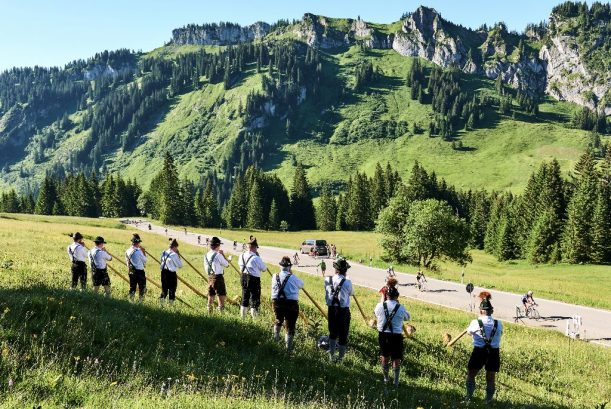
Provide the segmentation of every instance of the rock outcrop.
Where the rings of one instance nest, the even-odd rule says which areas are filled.
[[[243,27],[239,25],[230,23],[195,25],[189,25],[172,31],[172,44],[185,45],[189,44],[198,45],[233,45],[263,38],[270,31],[270,25],[263,22],[259,22]]]
[[[611,95],[611,76],[609,72],[603,73],[593,73],[585,64],[578,45],[573,37],[561,35],[551,37],[549,43],[544,45],[540,52],[540,58],[547,63],[546,77],[547,81],[546,93],[557,99],[573,102],[591,109],[596,109],[611,116],[611,101],[607,101],[608,96]]]

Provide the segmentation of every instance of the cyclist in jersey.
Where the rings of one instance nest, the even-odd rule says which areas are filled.
[[[261,273],[267,269],[266,265],[259,256],[257,251],[258,245],[256,238],[252,236],[248,243],[249,251],[243,253],[239,258],[239,265],[241,273],[242,299],[240,310],[240,316],[245,319],[248,308],[250,307],[250,313],[253,318],[257,317],[260,304],[261,288]]]
[[[304,287],[304,282],[296,276],[291,273],[292,264],[288,256],[284,256],[279,263],[281,270],[278,274],[274,274],[271,281],[271,291],[272,305],[275,317],[273,332],[274,340],[279,342],[280,336],[280,331],[283,324],[285,325],[285,341],[286,349],[290,352],[293,348],[293,342],[295,334],[296,323],[299,313],[299,307],[298,303],[299,295],[299,290]]]
[[[106,252],[105,245],[106,243],[103,237],[99,236],[94,240],[95,246],[88,252],[90,261],[92,273],[92,280],[94,292],[98,293],[100,285],[104,287],[105,296],[110,296],[111,292],[111,284],[107,269],[107,262],[112,260],[112,257]]]
[[[535,305],[536,305],[536,303],[533,297],[533,291],[529,290],[527,293],[522,296],[522,303],[524,307],[524,313],[526,313],[526,312],[530,306]]]
[[[466,401],[472,400],[476,385],[475,380],[478,373],[484,367],[486,371],[486,402],[489,403],[493,402],[495,391],[495,378],[500,369],[500,346],[503,329],[502,323],[492,317],[493,311],[490,293],[485,291],[478,294],[481,300],[480,307],[480,317],[472,321],[467,329],[467,333],[473,337],[473,350],[468,363],[468,372],[466,380]]]
[[[173,306],[177,285],[177,269],[182,268],[183,264],[178,249],[178,243],[176,239],[170,239],[170,243],[169,248],[162,253],[160,260],[162,292],[160,296],[160,302],[163,306],[167,297],[169,299],[169,304]]]
[[[403,357],[404,348],[403,341],[403,322],[411,318],[405,307],[398,302],[399,292],[395,286],[391,284],[388,288],[387,294],[388,300],[378,303],[374,310],[377,319],[378,339],[380,350],[381,364],[385,383],[389,382],[389,375],[390,361],[392,360],[394,386],[398,386],[399,382],[400,368],[400,364]]]
[[[215,297],[218,295],[218,310],[222,313],[225,307],[225,301],[227,293],[224,277],[224,268],[230,266],[224,255],[224,251],[220,249],[221,242],[218,237],[213,237],[210,241],[210,250],[204,257],[204,267],[208,274],[208,281],[209,285],[208,292],[208,312],[212,312]]]
[[[80,281],[81,291],[86,290],[87,272],[86,260],[88,256],[87,251],[84,245],[83,237],[81,233],[77,232],[69,235],[71,236],[74,242],[67,247],[67,252],[71,261],[71,267],[72,277],[71,288],[76,289]]]
[[[126,263],[128,267],[130,284],[129,285],[129,298],[133,300],[138,287],[139,295],[139,301],[143,301],[146,293],[146,278],[145,267],[147,260],[145,253],[145,249],[140,245],[142,241],[138,233],[133,233],[133,236],[131,240],[132,246],[126,250],[125,255]]]
[[[421,289],[422,285],[422,283],[426,282],[426,278],[423,272],[419,270],[417,273],[416,279],[417,281],[417,285],[418,289]]]
[[[337,360],[342,361],[346,352],[350,322],[351,317],[350,310],[350,298],[353,294],[352,282],[346,276],[347,271],[350,267],[346,259],[340,257],[332,264],[335,270],[335,274],[325,280],[325,289],[326,303],[328,307],[329,350],[330,360],[335,361],[335,355],[336,349],[339,351]]]

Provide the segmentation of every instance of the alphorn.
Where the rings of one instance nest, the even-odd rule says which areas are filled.
[[[200,296],[207,299],[209,297],[208,296],[202,293],[193,286],[183,279],[177,274],[176,275],[177,279],[195,293]],[[158,260],[153,256],[149,253],[147,253],[149,256],[161,266],[161,264],[159,260]]]
[[[154,285],[161,290],[163,290],[162,289],[161,285],[147,275],[145,275],[145,279],[149,282],[150,282]],[[176,299],[182,303],[193,309],[195,308],[192,305],[185,301],[181,298],[177,296],[176,295]],[[107,251],[108,254],[116,260],[123,264],[123,265],[127,267],[127,264],[122,260],[118,258],[109,252]],[[113,269],[113,271],[117,271],[115,270]]]
[[[107,263],[107,267],[111,269],[111,270],[128,284],[130,284],[129,279],[115,269],[114,268],[114,267]],[[115,258],[111,254],[107,252],[111,257]],[[91,250],[90,249],[85,246],[86,249],[89,250]]]
[[[328,319],[328,317],[326,313],[320,306],[310,295],[305,288],[300,289],[304,292],[304,293],[317,308],[321,313],[324,317]],[[273,275],[269,269],[270,268],[267,268],[267,272],[271,275],[269,276],[273,276]]]
[[[458,335],[455,339],[448,343],[447,347],[451,347],[468,332],[466,331],[468,330],[464,330],[463,332]]]

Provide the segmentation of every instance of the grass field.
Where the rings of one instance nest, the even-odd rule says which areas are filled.
[[[465,268],[465,280],[472,282],[477,286],[513,292],[520,294],[532,289],[538,297],[552,299],[577,304],[607,309],[611,309],[611,297],[600,294],[611,294],[611,265],[581,265],[561,264],[532,265],[523,260],[500,262],[490,255],[480,250],[472,250],[473,262]],[[336,244],[339,253],[353,260],[361,260],[368,265],[371,256],[375,267],[388,268],[389,263],[381,260],[382,250],[379,244],[380,234],[372,232],[324,232],[320,231],[282,232],[235,230],[222,229],[222,236],[242,242],[251,234],[255,234],[262,245],[296,249],[304,239],[325,239],[329,243]],[[460,281],[462,267],[453,263],[441,262],[438,269],[427,272],[427,276],[453,281]],[[411,266],[394,264],[395,271],[416,272],[418,268]],[[218,234],[219,230],[201,229],[208,234]]]
[[[384,392],[377,362],[377,336],[354,311],[348,360],[342,366],[328,363],[323,353],[315,347],[315,340],[324,333],[324,324],[309,301],[303,299],[301,305],[310,321],[308,326],[299,320],[295,354],[288,356],[271,339],[271,315],[266,302],[259,320],[239,321],[236,307],[230,306],[224,316],[205,314],[204,301],[179,284],[178,295],[196,307],[193,311],[185,307],[161,308],[156,299],[160,292],[152,287],[143,305],[126,301],[127,285],[110,272],[114,290],[112,298],[68,290],[70,273],[65,247],[71,241],[65,234],[79,229],[88,241],[99,234],[106,238],[109,250],[119,256],[127,246],[132,231],[117,227],[117,220],[13,216],[0,219],[0,348],[0,406],[9,408],[33,407],[215,407],[230,405],[237,408],[271,407],[412,408],[457,407],[463,393],[464,366],[470,350],[466,339],[449,351],[442,344],[441,335],[446,332],[457,334],[467,325],[472,315],[411,301],[406,305],[418,330],[415,337],[406,340],[406,359],[399,389]],[[503,342],[503,368],[499,376],[498,403],[493,407],[564,408],[593,408],[611,400],[611,350],[586,343],[572,342],[556,332],[507,325]],[[165,237],[140,232],[146,248],[155,255],[167,244]],[[369,315],[378,299],[375,292],[358,288],[357,294]],[[308,290],[320,302],[324,292],[319,278],[303,275]],[[201,266],[201,248],[182,245],[181,254]],[[226,277],[230,296],[238,294],[238,275],[228,270]],[[202,280],[188,268],[181,270],[181,276],[203,290]],[[158,267],[152,261],[147,268],[149,276],[158,280]],[[269,277],[263,277],[263,297],[269,297]],[[477,397],[481,397],[483,380],[479,380]],[[111,264],[126,272],[115,260]]]

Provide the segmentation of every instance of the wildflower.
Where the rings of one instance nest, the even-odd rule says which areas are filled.
[[[74,358],[73,356],[74,360],[78,362],[80,360],[80,356],[74,356]]]
[[[14,386],[14,381],[10,378],[9,377],[8,383],[8,387],[11,388]]]
[[[5,358],[8,356],[10,351],[9,351],[8,347],[4,346],[2,350],[2,357]]]
[[[187,374],[187,379],[190,381],[196,381],[197,379],[197,377],[193,374],[189,374],[188,376]]]
[[[10,312],[10,308],[6,307],[4,310],[4,314],[8,314],[6,313]]]
[[[110,386],[114,386],[117,385],[117,381],[114,381],[110,383]]]
[[[70,315],[69,320],[73,320],[77,318],[75,316],[71,316]]]

